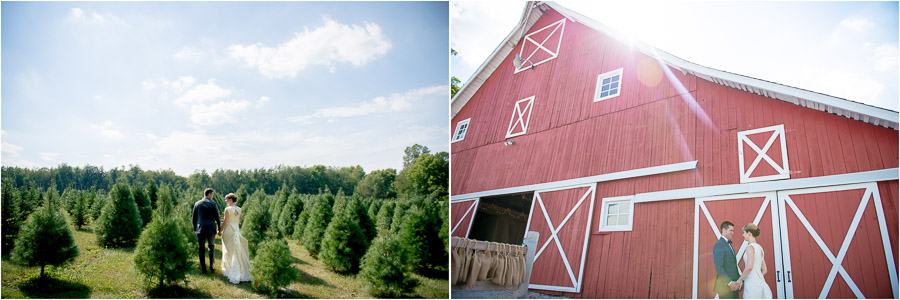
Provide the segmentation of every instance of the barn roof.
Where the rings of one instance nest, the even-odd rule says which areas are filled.
[[[727,86],[763,96],[788,102],[805,107],[828,112],[856,120],[898,130],[898,112],[854,101],[746,76],[710,68],[687,61],[638,41],[632,41],[635,49],[651,57],[655,57],[669,66],[688,74],[722,85]],[[451,115],[455,116],[516,46],[519,41],[548,9],[552,9],[566,17],[569,21],[581,23],[591,28],[599,31],[625,44],[629,39],[621,33],[587,17],[553,2],[529,1],[525,6],[519,23],[478,69],[473,77],[457,93],[451,101]]]

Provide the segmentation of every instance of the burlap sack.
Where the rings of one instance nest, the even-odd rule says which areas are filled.
[[[507,266],[505,253],[503,245],[499,245],[498,257],[499,256],[497,269],[496,270],[495,275],[491,282],[497,285],[505,285],[506,268]]]
[[[482,265],[477,278],[478,281],[484,281],[489,280],[488,274],[492,266],[493,260],[492,253],[489,247],[487,250],[482,252],[483,256]]]
[[[496,277],[496,273],[499,263],[498,244],[492,243],[490,246],[490,251],[491,255],[490,266],[485,280],[492,280]]]
[[[451,275],[450,284],[455,285],[458,279],[462,263],[458,254],[458,248],[454,248],[450,251],[451,257]]]
[[[484,264],[484,255],[483,251],[479,250],[474,250],[472,253],[472,262],[470,266],[469,274],[467,276],[466,284],[467,288],[472,289],[481,271],[481,269]]]
[[[467,239],[465,248],[460,248],[462,254],[460,254],[463,258],[463,262],[459,277],[457,283],[465,283],[469,272],[471,261],[470,250],[469,252],[468,245],[469,243]]]
[[[520,247],[519,260],[520,264],[522,268],[519,274],[520,274],[520,280],[519,278],[520,283],[525,281],[525,279],[527,264],[525,260],[526,250],[527,248],[523,247],[521,249]]]
[[[519,263],[519,247],[513,247],[515,248],[512,254],[511,253],[511,258],[513,262],[515,273],[514,271],[511,277],[511,285],[517,286],[520,284],[521,280],[520,276],[521,272],[523,266]]]

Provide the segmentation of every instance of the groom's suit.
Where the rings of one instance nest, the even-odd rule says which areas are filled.
[[[204,198],[196,202],[193,209],[192,218],[193,226],[198,239],[199,249],[199,255],[201,271],[206,272],[205,260],[204,259],[207,248],[204,244],[208,243],[210,270],[214,269],[214,252],[215,254],[214,240],[220,226],[220,217],[218,207],[216,203],[205,196]]]
[[[739,297],[739,291],[732,291],[728,285],[729,282],[738,280],[740,277],[736,260],[736,255],[730,241],[722,237],[714,244],[713,251],[715,268],[717,275],[714,286],[714,291],[718,294],[720,299],[734,299]]]

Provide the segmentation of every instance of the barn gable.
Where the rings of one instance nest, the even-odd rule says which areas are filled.
[[[531,288],[550,293],[583,298],[710,298],[710,245],[718,237],[715,226],[723,220],[760,225],[767,235],[758,242],[773,254],[766,280],[780,297],[897,297],[897,262],[892,255],[898,246],[898,154],[897,112],[699,66],[639,43],[629,47],[617,33],[592,20],[550,2],[527,3],[522,20],[451,102],[454,130],[451,148],[451,220],[455,235],[489,239],[514,229],[541,232],[535,268],[545,271],[532,275]],[[813,253],[811,260],[797,261],[798,253]],[[516,67],[516,56],[530,60]],[[736,253],[747,248],[736,240]],[[810,268],[822,264],[828,272]]]

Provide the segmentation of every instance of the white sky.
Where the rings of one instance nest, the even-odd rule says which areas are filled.
[[[900,55],[898,48],[898,2],[696,2],[674,1],[657,2],[645,1],[561,1],[557,3],[657,48],[686,60],[708,67],[822,93],[897,111],[900,97],[898,90]],[[451,73],[465,83],[516,25],[524,7],[524,1],[455,1],[450,4],[451,22],[451,46],[460,53],[451,59]]]
[[[433,152],[449,151],[448,96],[448,2],[2,2],[2,166],[51,167],[65,162],[72,166],[94,165],[109,168],[134,164],[144,169],[171,169],[183,176],[198,170],[267,168],[279,165],[361,166],[367,171],[388,168],[401,169],[404,148],[416,143],[428,146]]]

